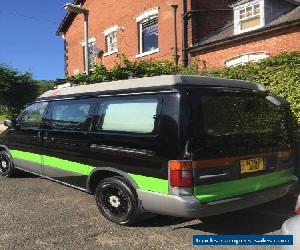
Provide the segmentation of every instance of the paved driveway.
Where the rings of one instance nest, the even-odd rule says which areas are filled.
[[[221,216],[209,223],[203,223],[199,220],[189,220],[163,216],[159,216],[145,221],[138,227],[123,227],[110,223],[101,216],[96,207],[93,196],[66,186],[59,184],[27,174],[23,174],[15,179],[0,178],[0,249],[123,249],[193,249],[191,241],[193,234],[278,234],[283,221],[293,213],[294,199],[284,199],[258,207],[234,213]],[[206,248],[199,249],[279,249],[272,247],[232,247],[228,248],[222,247]]]
[[[2,133],[7,127],[3,125],[3,124],[0,120],[0,133]]]

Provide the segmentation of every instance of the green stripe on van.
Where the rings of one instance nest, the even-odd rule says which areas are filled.
[[[95,167],[88,165],[62,159],[45,155],[40,156],[42,155],[22,151],[16,150],[10,150],[12,157],[15,158],[40,164],[44,164],[44,166],[58,169],[71,172],[77,173],[83,175],[90,175],[95,168]],[[166,180],[138,175],[128,173],[129,175],[137,184],[140,189],[150,191],[157,192],[165,194],[168,194],[168,180]]]
[[[42,164],[42,158],[40,154],[37,154],[26,152],[15,150],[10,150],[10,152],[13,158],[16,158],[33,162],[33,163]]]
[[[83,175],[90,175],[91,173],[95,168],[89,165],[87,165],[79,163],[61,159],[54,157],[43,155],[43,159],[44,163],[45,166],[49,166],[53,168],[62,169],[60,170],[68,171],[76,173]]]
[[[42,155],[26,152],[15,150],[10,150],[11,155],[15,158],[32,162],[54,168],[62,170],[80,174],[83,175],[89,175],[95,168],[92,166],[75,162],[61,159],[59,158]]]
[[[140,189],[154,192],[158,192],[163,194],[167,194],[169,193],[168,188],[168,180],[161,179],[150,177],[143,176],[141,175],[129,174],[130,177],[132,177],[139,187]]]
[[[249,193],[258,191],[295,181],[294,169],[287,169],[267,174],[260,175],[255,177],[251,177],[243,179],[202,186],[195,186],[195,195],[197,199],[204,203],[215,201],[223,199],[230,198]]]

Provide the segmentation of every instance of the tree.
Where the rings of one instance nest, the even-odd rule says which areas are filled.
[[[6,106],[10,115],[14,115],[18,113],[22,109],[23,109],[25,105],[31,102],[37,98],[40,94],[43,91],[50,88],[51,86],[46,87],[39,82],[33,79],[32,75],[28,72],[22,73],[16,70],[11,68],[4,65],[0,65],[0,106]]]

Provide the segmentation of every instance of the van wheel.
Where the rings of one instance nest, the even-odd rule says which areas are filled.
[[[137,196],[135,191],[133,187],[127,182],[125,178],[121,177],[113,177],[111,178],[107,178],[100,182],[96,190],[95,195],[97,205],[104,217],[113,222],[122,225],[131,225],[135,223],[139,214],[139,208]]]
[[[15,172],[12,161],[10,157],[6,151],[0,151],[0,176],[7,177],[14,177],[15,173]]]

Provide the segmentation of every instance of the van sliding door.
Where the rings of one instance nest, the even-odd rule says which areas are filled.
[[[48,117],[49,124],[45,135],[43,149],[44,175],[53,179],[67,183],[71,185],[85,189],[87,177],[92,169],[88,164],[89,143],[88,131],[90,127],[91,117],[96,102],[96,98],[88,98],[86,99],[78,99],[54,101],[52,102]]]

